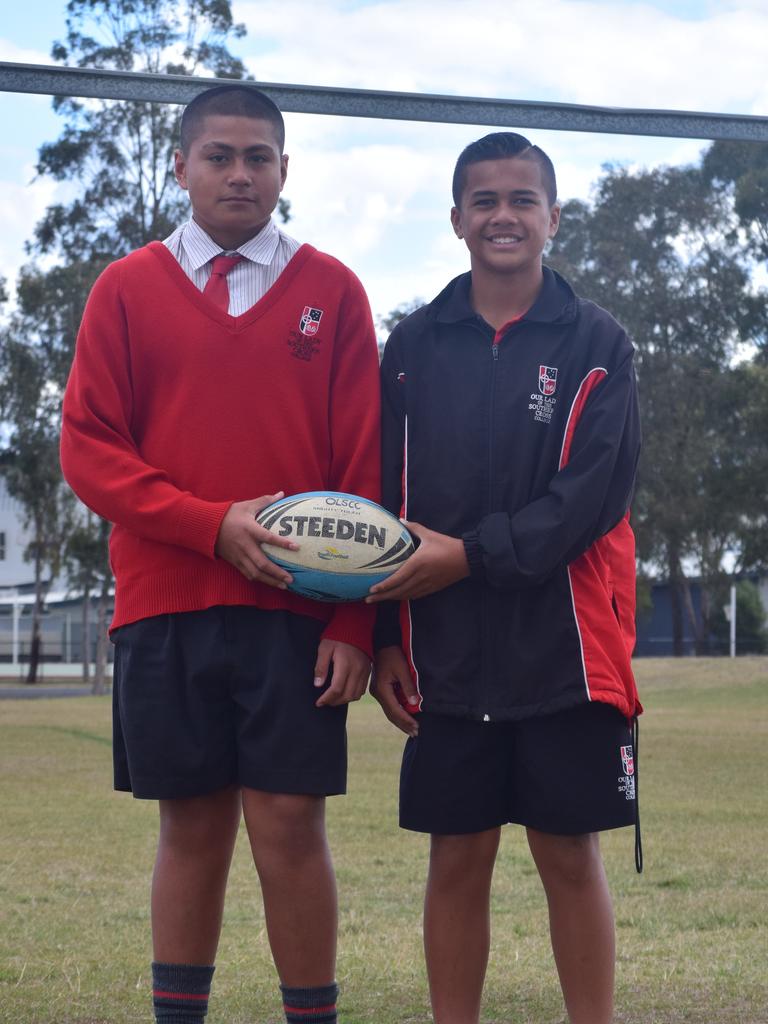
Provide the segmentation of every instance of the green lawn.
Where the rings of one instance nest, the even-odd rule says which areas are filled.
[[[603,846],[615,899],[618,935],[617,1024],[764,1024],[768,1021],[766,823],[765,751],[768,659],[638,660],[636,668],[647,713],[641,721],[640,784],[646,871],[635,875],[631,829],[605,835]],[[156,808],[111,791],[109,698],[87,698],[0,702],[0,1021],[16,1024],[122,1024],[149,1021],[148,883],[153,857]],[[429,1018],[420,936],[420,911],[428,840],[397,830],[396,786],[401,740],[368,697],[352,709],[350,794],[329,803],[329,824],[337,865],[342,909],[339,966],[344,1024],[425,1024]],[[504,837],[494,885],[494,935],[482,1020],[496,1024],[555,1024],[564,1018],[547,936],[545,903],[520,830],[509,828]],[[232,875],[209,1024],[271,1024],[281,1019],[255,878],[242,837]]]

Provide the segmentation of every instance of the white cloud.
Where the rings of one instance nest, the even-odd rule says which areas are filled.
[[[354,268],[366,284],[375,312],[382,313],[411,295],[403,295],[402,267],[412,258],[397,249],[406,236],[420,235],[425,244],[431,232],[433,221],[443,207],[447,213],[447,188],[434,189],[437,153],[420,153],[398,142],[381,142],[363,146],[352,145],[342,151],[327,148],[317,134],[309,140],[291,125],[291,157],[286,195],[291,199],[293,218],[286,228],[290,233],[331,253]]]
[[[756,84],[764,79],[764,41],[768,34],[768,11],[764,3],[720,10],[704,19],[688,20],[663,12],[649,4],[556,0],[535,4],[522,0],[487,0],[482,4],[453,0],[437,4],[430,0],[396,0],[351,8],[340,1],[317,4],[305,0],[235,0],[234,13],[250,30],[243,46],[248,53],[248,37],[259,47],[250,64],[260,80],[527,99],[547,99],[576,103],[752,112]]]
[[[0,180],[0,219],[3,229],[0,233],[0,275],[5,276],[11,292],[19,269],[28,259],[24,251],[24,243],[31,238],[35,224],[42,216],[47,206],[54,201],[59,187],[53,181],[39,180],[33,181],[34,169],[30,164],[20,169],[19,178]]]
[[[28,260],[23,244],[31,238],[34,227],[48,205],[55,200],[59,186],[54,182],[35,178],[34,162],[37,148],[45,139],[44,133],[55,121],[51,112],[51,97],[46,95],[0,93],[0,118],[5,128],[0,145],[0,212],[0,276],[5,277],[11,294],[20,267]],[[19,46],[7,38],[0,38],[0,60],[17,63],[36,64],[50,64],[48,51]]]
[[[50,64],[50,57],[48,52],[30,48],[20,47],[10,40],[5,38],[0,37],[0,61],[31,64]]]

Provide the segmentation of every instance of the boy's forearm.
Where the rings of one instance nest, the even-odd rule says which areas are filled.
[[[362,603],[341,604],[335,607],[331,617],[322,634],[323,638],[349,644],[364,652],[371,659],[373,655],[373,645],[372,638],[374,623],[375,610]]]
[[[445,588],[467,577],[470,572],[462,540],[430,530],[419,524],[405,521],[405,525],[419,541],[418,548],[397,571],[371,589],[367,602],[412,600],[427,596]]]
[[[495,512],[485,517],[474,530],[467,531],[462,538],[472,575],[501,587],[536,586],[581,555],[599,538],[615,527],[627,514],[633,491],[640,445],[640,438],[636,388],[630,355],[605,383],[605,388],[586,404],[583,414],[574,431],[563,463],[545,495],[514,513]],[[606,423],[613,425],[613,438],[606,430]]]

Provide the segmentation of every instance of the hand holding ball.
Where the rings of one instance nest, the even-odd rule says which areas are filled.
[[[255,519],[261,526],[298,544],[300,550],[292,551],[267,544],[261,546],[270,559],[290,572],[293,578],[290,590],[317,600],[334,602],[360,600],[366,596],[371,586],[384,580],[403,564],[414,551],[413,537],[397,518],[375,503],[359,496],[338,492],[317,491],[293,495],[283,498],[259,512]]]

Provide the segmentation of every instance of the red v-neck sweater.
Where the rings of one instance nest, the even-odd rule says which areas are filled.
[[[272,287],[249,311],[235,318],[217,308],[192,284],[164,245],[154,242],[109,266],[96,282],[86,306],[64,402],[61,454],[65,477],[86,505],[114,524],[109,547],[117,590],[112,628],[153,615],[225,605],[249,605],[267,609],[284,608],[329,622],[323,635],[369,651],[372,610],[363,604],[326,605],[246,579],[230,564],[214,556],[214,546],[221,521],[232,503],[273,493],[331,489],[379,498],[379,398],[377,349],[368,303],[358,279],[338,261],[304,244]],[[320,312],[319,320],[305,317],[307,307]]]

